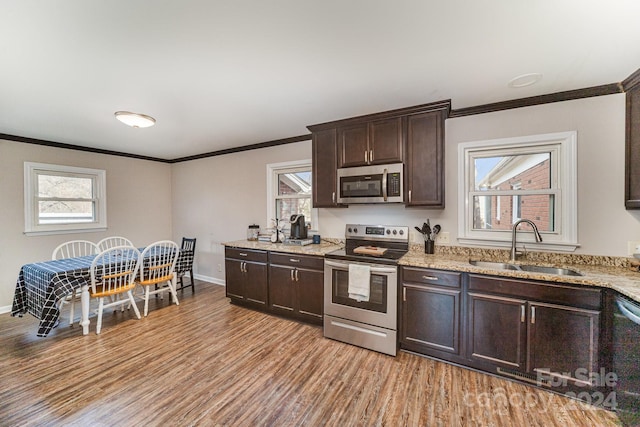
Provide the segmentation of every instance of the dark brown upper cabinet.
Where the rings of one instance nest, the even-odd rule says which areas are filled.
[[[346,167],[363,166],[377,164],[399,163],[403,161],[403,129],[401,116],[392,118],[355,124],[338,128],[338,142],[339,160],[338,167]]]
[[[337,203],[337,168],[361,166],[375,164],[405,163],[405,178],[404,182],[406,206],[420,206],[434,208],[444,208],[444,120],[448,117],[451,105],[450,100],[438,102],[308,126],[312,133],[313,179],[313,207],[346,207]]]
[[[339,207],[337,200],[337,178],[336,174],[337,162],[337,150],[336,137],[337,133],[335,128],[330,128],[313,132],[312,139],[312,164],[313,208],[322,208]]]
[[[405,181],[405,202],[408,207],[416,206],[442,209],[445,205],[444,194],[444,123],[446,116],[445,110],[410,115],[406,119],[407,134],[406,141]]]
[[[626,94],[626,139],[625,162],[625,207],[628,209],[640,209],[640,69],[622,83]]]

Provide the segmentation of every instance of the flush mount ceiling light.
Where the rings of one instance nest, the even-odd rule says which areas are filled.
[[[529,74],[524,74],[516,77],[510,80],[507,87],[514,88],[520,88],[530,86],[538,82],[542,79],[542,74],[538,73],[527,73]]]
[[[136,128],[144,128],[152,126],[155,124],[156,120],[152,117],[142,114],[124,111],[115,111],[115,116],[118,120],[127,125]]]

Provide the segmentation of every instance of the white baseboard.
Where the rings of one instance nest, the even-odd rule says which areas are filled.
[[[6,306],[0,306],[0,314],[10,313],[12,308],[12,306],[10,305]]]
[[[194,274],[194,278],[203,281],[210,283],[217,284],[215,285],[225,286],[225,281],[223,280],[208,276],[201,275],[197,274]]]

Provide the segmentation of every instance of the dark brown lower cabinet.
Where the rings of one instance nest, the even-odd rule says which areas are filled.
[[[469,355],[470,359],[496,366],[519,370],[525,370],[526,332],[525,315],[526,301],[524,300],[492,295],[473,293],[469,293]]]
[[[269,269],[269,309],[275,313],[296,318],[313,323],[322,324],[323,316],[323,301],[324,263],[321,257],[279,253],[270,252]]]
[[[400,344],[402,348],[453,361],[461,354],[461,329],[462,285],[460,273],[409,267],[403,267],[401,274],[402,297],[401,301]]]
[[[225,248],[225,262],[226,296],[235,301],[257,306],[260,308],[266,308],[268,300],[267,283],[267,265],[268,255],[267,251],[251,250],[236,248]]]
[[[234,302],[312,323],[322,324],[324,300],[323,296],[324,276],[324,257],[303,255],[230,247],[226,247],[225,254],[226,295]]]
[[[536,374],[553,381],[558,382],[565,379],[579,385],[590,386],[589,372],[599,372],[599,338],[600,312],[573,307],[531,302],[529,306],[528,339],[529,347],[527,368]],[[549,371],[556,376],[543,373]]]
[[[520,280],[469,274],[468,323],[468,358],[474,367],[525,380],[561,392],[573,390],[584,391],[597,387],[597,375],[606,364],[601,357],[600,344],[601,312],[603,301],[601,290],[587,287],[573,287],[561,284]]]

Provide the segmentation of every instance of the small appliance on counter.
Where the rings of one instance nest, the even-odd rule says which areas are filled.
[[[257,241],[260,233],[260,226],[255,224],[253,224],[248,226],[247,233],[247,240],[252,241]]]
[[[295,240],[307,240],[307,229],[305,220],[305,216],[301,214],[295,214],[290,217],[291,230],[290,231],[290,239]]]

